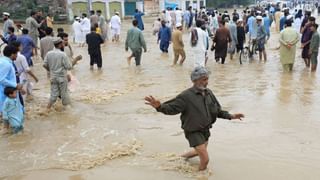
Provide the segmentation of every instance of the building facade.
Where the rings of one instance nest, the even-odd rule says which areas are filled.
[[[206,0],[159,0],[159,10],[163,10],[169,8],[171,8],[175,9],[177,7],[182,8],[180,9],[185,10],[192,5],[193,9],[200,9],[200,7],[205,6],[206,6]]]
[[[72,16],[76,15],[79,16],[83,13],[87,13],[91,10],[101,10],[104,16],[108,18],[110,18],[115,12],[119,12],[119,13],[122,18],[126,16],[132,16],[137,8],[141,11],[144,11],[144,4],[143,0],[68,0],[69,14],[72,13]]]

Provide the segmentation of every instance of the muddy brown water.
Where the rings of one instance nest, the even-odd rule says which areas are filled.
[[[34,71],[41,81],[35,85],[34,99],[27,103],[28,113],[23,134],[11,136],[2,135],[0,143],[0,179],[16,179],[20,180],[39,179],[60,180],[110,179],[114,180],[127,179],[135,180],[146,179],[160,180],[165,179],[200,179],[239,180],[258,179],[263,180],[278,179],[303,180],[301,179],[316,180],[320,179],[320,143],[319,139],[320,121],[320,86],[319,72],[311,73],[305,68],[298,49],[296,61],[293,73],[283,73],[278,51],[273,49],[278,45],[279,35],[274,33],[267,45],[268,59],[267,63],[256,61],[240,65],[237,59],[231,61],[228,59],[225,65],[214,63],[213,52],[209,53],[208,68],[211,72],[209,86],[218,98],[224,109],[233,112],[243,112],[246,116],[243,122],[236,121],[218,120],[212,129],[212,136],[209,143],[210,162],[208,171],[200,174],[195,170],[199,162],[197,158],[187,161],[180,159],[179,154],[188,150],[188,144],[181,130],[179,116],[164,116],[144,104],[143,96],[152,94],[163,101],[171,98],[192,85],[189,76],[193,66],[193,54],[189,52],[188,33],[184,34],[187,53],[186,63],[181,67],[171,67],[173,56],[171,47],[168,55],[162,55],[156,43],[156,37],[151,35],[152,19],[146,19],[146,29],[144,33],[149,51],[143,55],[141,69],[127,65],[126,58],[130,53],[124,50],[125,31],[131,26],[129,21],[124,22],[120,43],[107,42],[103,49],[103,72],[89,71],[89,58],[86,47],[81,48],[72,43],[76,55],[80,54],[85,58],[72,70],[80,83],[71,95],[73,107],[66,111],[53,111],[47,116],[38,115],[44,110],[49,96],[49,85],[41,60],[36,60]],[[66,30],[70,30],[70,25],[63,25]]]

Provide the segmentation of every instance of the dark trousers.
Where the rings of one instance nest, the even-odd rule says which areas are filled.
[[[135,57],[136,66],[140,66],[141,62],[142,49],[140,47],[139,49],[133,50],[132,49],[132,53],[133,57]]]
[[[223,58],[224,57],[219,57],[215,57],[216,62],[219,62],[220,60],[220,58],[221,58],[221,64],[224,64],[225,62],[225,57]]]
[[[94,66],[92,65],[97,64],[98,68],[101,68],[102,66],[102,58],[100,50],[99,52],[93,53],[90,54],[90,66]]]
[[[169,42],[167,41],[160,41],[160,49],[162,52],[166,52],[167,53],[168,52]]]

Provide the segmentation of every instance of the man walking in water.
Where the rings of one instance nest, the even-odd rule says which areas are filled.
[[[187,158],[191,158],[199,155],[200,161],[199,170],[201,171],[206,169],[209,161],[209,158],[207,148],[208,142],[210,135],[210,129],[215,122],[216,118],[233,119],[241,119],[245,116],[242,114],[230,114],[226,111],[223,111],[218,101],[211,90],[207,88],[208,83],[209,73],[204,67],[198,65],[191,74],[191,79],[193,83],[193,87],[186,90],[173,99],[164,103],[160,103],[160,101],[156,99],[152,96],[145,97],[146,104],[147,104],[153,107],[159,112],[169,115],[175,115],[181,113],[182,128],[184,131],[185,136],[193,150],[182,155],[182,157]]]
[[[183,33],[183,31],[182,33],[183,27],[181,23],[177,23],[176,26],[177,29],[173,31],[172,36],[173,49],[174,55],[174,60],[173,65],[176,65],[179,59],[179,56],[181,56],[180,64],[181,66],[186,58],[186,57],[184,49],[184,45],[182,37]]]
[[[128,31],[125,45],[125,49],[127,52],[129,47],[133,53],[127,58],[128,64],[130,66],[131,58],[135,56],[136,66],[140,66],[141,62],[142,49],[143,47],[145,53],[147,50],[146,44],[141,30],[139,29],[138,28],[138,21],[134,19],[132,23],[134,27],[129,30]]]
[[[63,52],[64,47],[62,39],[61,39],[57,37],[53,39],[53,44],[54,42],[55,49],[47,53],[44,60],[44,64],[43,66],[46,70],[50,72],[51,93],[49,102],[47,106],[47,112],[49,112],[51,108],[59,97],[61,97],[62,103],[65,107],[66,106],[70,104],[70,99],[68,91],[68,81],[70,81],[70,77],[67,73],[68,70],[71,70],[72,66],[68,59],[67,55]]]

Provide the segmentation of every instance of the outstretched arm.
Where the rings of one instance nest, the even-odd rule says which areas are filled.
[[[158,112],[161,112],[168,115],[175,115],[180,113],[184,111],[185,107],[185,103],[183,99],[179,96],[173,99],[161,104],[161,102],[153,97],[154,96],[149,96],[145,97],[146,104],[151,106],[155,108]]]

